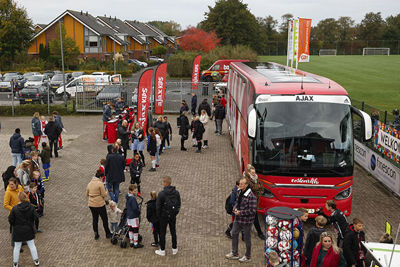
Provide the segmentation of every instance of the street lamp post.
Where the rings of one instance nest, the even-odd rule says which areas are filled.
[[[114,57],[113,55],[114,67],[114,76],[116,73],[116,65],[115,50],[115,39],[112,41],[114,41],[113,44],[113,51]]]

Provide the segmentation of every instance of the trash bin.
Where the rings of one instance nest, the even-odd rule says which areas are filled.
[[[107,122],[107,126],[108,143],[111,144],[115,143],[117,139],[117,129],[119,120],[118,119],[114,119]]]

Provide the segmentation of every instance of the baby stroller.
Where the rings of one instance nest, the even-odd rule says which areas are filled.
[[[112,234],[111,241],[112,244],[115,245],[119,242],[120,242],[120,247],[122,248],[126,248],[128,244],[127,239],[128,238],[129,240],[129,227],[127,224],[127,208],[125,208],[122,213],[120,221],[118,226],[118,230]],[[141,210],[143,199],[141,196],[136,196],[139,198],[138,204],[140,212]],[[139,235],[138,239],[139,243],[142,241],[142,237],[139,233]],[[139,218],[139,224],[140,222],[140,216]]]

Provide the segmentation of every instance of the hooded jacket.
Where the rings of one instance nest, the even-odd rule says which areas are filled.
[[[364,258],[367,252],[365,248],[360,244],[361,241],[365,241],[365,234],[363,231],[357,232],[354,229],[354,227],[352,223],[349,228],[350,229],[345,235],[343,243],[343,253],[346,260],[348,266],[357,265],[358,257],[358,253],[361,248],[363,250],[364,256]]]
[[[326,231],[324,228],[320,228],[314,227],[315,228],[311,228],[308,233],[306,238],[304,250],[304,255],[306,259],[306,263],[310,264],[313,252],[313,250],[316,244],[320,241],[320,234]]]
[[[107,155],[106,160],[105,170],[106,178],[108,183],[120,183],[125,181],[125,177],[124,173],[125,163],[124,157],[119,153],[111,153]]]
[[[41,128],[41,124],[39,119],[35,117],[33,117],[32,120],[32,130],[33,136],[41,136],[42,134]]]
[[[11,212],[8,218],[10,224],[13,228],[12,236],[14,241],[17,242],[27,241],[31,240],[35,238],[34,223],[38,221],[38,215],[34,207],[28,202],[23,202],[12,208]]]
[[[159,221],[158,216],[157,218],[156,205],[156,200],[154,199],[152,199],[147,202],[146,201],[147,209],[146,216],[148,221],[152,223],[155,223]]]
[[[4,184],[4,190],[6,190],[8,185],[8,182],[10,178],[15,177],[14,175],[14,171],[16,168],[16,167],[12,165],[7,168],[7,169],[2,175],[3,180]]]
[[[127,215],[128,219],[139,218],[140,216],[140,209],[137,201],[134,195],[130,194],[127,194],[126,197],[126,201]]]
[[[47,164],[50,163],[50,150],[49,146],[47,146],[43,148],[39,155],[43,164]]]
[[[181,200],[179,192],[176,190],[175,186],[166,186],[163,191],[160,192],[157,198],[156,205],[156,210],[157,218],[169,218],[169,214],[167,212],[165,208],[165,204],[168,199],[169,198],[176,197],[178,200],[178,206],[176,207],[178,211],[179,212],[181,205]]]
[[[105,190],[104,185],[100,179],[94,176],[87,186],[86,191],[86,196],[88,196],[88,206],[91,207],[101,207],[105,206],[105,199],[107,195],[106,191]]]
[[[16,190],[11,190],[9,186],[7,188],[4,197],[4,208],[8,210],[9,212],[10,213],[13,207],[17,205],[19,202],[18,193],[24,191],[22,186],[18,184]]]
[[[25,145],[24,140],[20,134],[18,133],[14,133],[11,137],[9,143],[9,145],[11,149],[11,153],[20,154],[24,154],[24,149]]]
[[[49,140],[57,140],[59,136],[62,131],[62,129],[59,124],[53,121],[49,121],[47,125],[45,127],[44,133],[48,136]]]
[[[201,114],[201,110],[203,110],[204,109],[209,117],[211,116],[211,108],[209,104],[206,99],[199,105],[198,110],[198,114]]]

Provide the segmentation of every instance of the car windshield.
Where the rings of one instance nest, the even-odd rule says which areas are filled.
[[[115,86],[110,86],[106,87],[100,92],[105,93],[119,93],[122,89],[121,87]]]
[[[78,77],[83,75],[83,72],[74,72],[73,74],[72,72],[72,77],[75,77],[73,78]]]
[[[62,82],[63,80],[63,75],[61,74],[57,74],[53,76],[51,80],[53,82]]]
[[[5,76],[3,81],[6,82],[10,82],[12,80],[18,80],[18,76],[6,75],[8,76]]]
[[[42,81],[43,77],[44,76],[30,76],[29,78],[28,76],[28,81]]]
[[[344,176],[351,176],[353,171],[353,157],[352,120],[350,106],[342,104],[313,102],[309,103],[280,102],[278,103],[267,103],[257,104],[257,135],[254,150],[254,165],[259,173],[272,173],[282,175],[294,175],[298,176],[309,175],[317,175],[321,177]]]
[[[34,87],[29,87],[25,88],[20,92],[25,93],[36,93],[38,92],[38,88]]]

